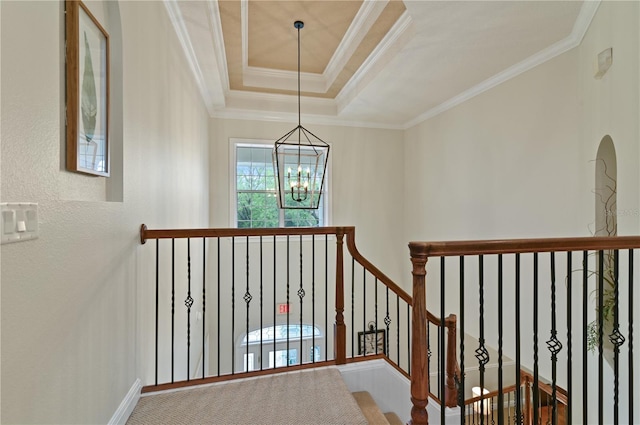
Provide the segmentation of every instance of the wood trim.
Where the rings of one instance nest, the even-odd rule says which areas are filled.
[[[65,0],[65,63],[66,97],[65,101],[66,111],[66,170],[94,176],[110,177],[110,142],[109,138],[110,132],[110,90],[111,86],[110,79],[110,45],[109,34],[83,2],[79,0]],[[80,44],[80,9],[82,9],[105,38],[106,57],[105,92],[105,127],[104,131],[105,141],[105,171],[103,172],[78,167],[78,114],[80,107],[78,99],[80,88],[79,62]]]
[[[438,256],[456,256],[490,254],[502,254],[570,251],[584,251],[640,248],[640,236],[618,236],[616,237],[591,237],[569,238],[551,238],[529,239],[470,241],[430,242],[411,242],[409,246],[411,252],[429,257]]]
[[[355,227],[349,227],[344,229],[347,237],[347,247],[349,252],[353,258],[376,278],[402,299],[410,305],[413,306],[413,302],[412,297],[369,261],[358,251],[355,241]],[[441,326],[441,320],[437,317],[427,310],[426,312],[428,321],[438,326]],[[455,324],[455,315],[449,315],[445,320],[445,326],[448,326],[448,320],[452,320],[452,316]]]
[[[388,287],[401,298],[410,305],[412,305],[412,299],[410,295],[401,288],[386,275],[363,256],[358,250],[355,243],[355,227],[346,228],[345,233],[347,237],[347,247],[349,252],[355,260],[369,271],[371,274]]]
[[[471,398],[465,400],[464,404],[467,405],[485,399],[497,396],[500,392],[496,390],[489,393]],[[564,405],[568,405],[568,398],[565,390],[558,386],[556,388],[556,397],[558,402]],[[521,369],[521,374],[520,385],[532,385],[533,380],[533,376],[529,373]],[[538,381],[538,386],[540,390],[549,395],[552,395],[553,389],[551,385]],[[516,384],[503,388],[502,392],[503,394],[515,391],[517,387]]]
[[[142,387],[141,393],[149,393],[169,390],[228,381],[240,379],[272,375],[289,372],[336,365],[334,360],[325,361],[292,366],[268,369],[257,371],[246,372],[210,377],[157,385],[151,385]]]
[[[170,229],[150,230],[143,224],[140,230],[141,244],[145,244],[147,239],[199,238],[197,237],[239,237],[262,236],[310,235],[328,235],[337,234],[338,231],[346,232],[353,227],[318,227],[296,228],[248,228],[244,229],[240,228],[211,228],[189,229]]]
[[[412,404],[411,419],[413,425],[423,425],[429,424],[427,408],[429,393],[429,375],[427,361],[427,351],[426,282],[426,264],[428,259],[426,255],[415,255],[411,255],[413,282],[413,299],[411,341],[411,400]]]
[[[77,1],[67,0],[65,3],[65,40],[66,49],[65,53],[66,71],[66,135],[67,139],[66,144],[66,169],[75,171],[77,168],[77,143],[70,143],[71,140],[76,141],[78,136],[77,119],[79,106],[77,99],[79,88],[79,47],[78,43],[79,37],[79,7]]]

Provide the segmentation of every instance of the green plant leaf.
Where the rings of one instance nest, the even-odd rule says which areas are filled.
[[[97,101],[94,72],[92,64],[91,53],[87,35],[85,31],[84,34],[85,53],[84,60],[84,69],[82,85],[81,100],[81,112],[83,125],[85,136],[88,142],[91,142],[94,137],[96,124],[97,108]]]

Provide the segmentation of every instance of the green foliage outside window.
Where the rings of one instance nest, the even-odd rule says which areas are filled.
[[[237,146],[236,151],[237,155],[236,164],[236,190],[237,200],[236,207],[238,228],[306,227],[318,227],[323,225],[323,208],[322,204],[318,209],[295,209],[279,210],[278,205],[275,176],[271,159],[272,147]]]

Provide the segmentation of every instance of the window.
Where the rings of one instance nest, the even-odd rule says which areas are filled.
[[[318,209],[286,209],[278,209],[278,203],[272,157],[273,146],[265,144],[253,144],[235,143],[235,191],[232,203],[235,207],[235,221],[238,228],[291,227],[317,227],[324,226],[326,222],[325,214],[327,181],[325,186]]]

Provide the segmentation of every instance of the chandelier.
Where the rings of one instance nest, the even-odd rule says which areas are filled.
[[[295,21],[294,26],[298,32],[298,125],[275,142],[273,153],[274,174],[276,179],[277,194],[279,209],[315,209],[319,207],[324,185],[329,148],[328,144],[301,125],[300,98],[300,31],[304,26],[303,21]]]

